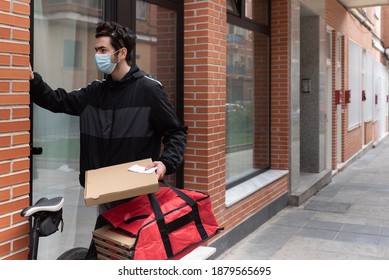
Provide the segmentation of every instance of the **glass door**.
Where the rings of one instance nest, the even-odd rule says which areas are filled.
[[[103,20],[115,21],[134,30],[137,36],[137,42],[134,60],[142,70],[148,72],[149,76],[160,81],[163,85],[178,116],[182,120],[183,113],[182,26],[182,2],[174,0],[159,1],[155,0],[143,1],[138,0],[134,1],[121,0],[115,1],[91,0],[39,0],[31,2],[34,7],[33,35],[33,69],[41,74],[44,80],[53,88],[61,87],[70,90],[84,86],[96,78],[100,78],[94,62],[95,24]],[[56,259],[63,251],[77,246],[88,247],[91,239],[97,212],[96,207],[86,207],[83,198],[83,189],[78,182],[79,168],[79,118],[61,114],[54,114],[33,104],[33,147],[42,147],[43,151],[42,155],[34,155],[32,164],[33,180],[33,203],[43,196],[50,197],[61,196],[65,197],[64,218],[65,225],[63,234],[55,234],[41,240],[38,259]],[[182,170],[177,170],[176,174],[164,178],[170,183],[182,188]]]
[[[32,197],[33,203],[42,197],[52,198],[58,196],[63,196],[65,200],[64,211],[64,232],[40,239],[38,259],[55,259],[66,250],[78,246],[88,247],[91,239],[91,235],[97,215],[97,210],[93,207],[86,207],[83,198],[83,189],[78,182],[79,170],[79,118],[63,114],[55,114],[41,108],[34,104],[32,109],[33,121],[33,147],[42,147],[43,154],[33,156],[32,169],[33,176],[32,180],[33,188]],[[94,38],[96,23],[102,20],[103,10],[103,0],[35,0],[33,6],[33,69],[41,74],[44,80],[53,88],[61,87],[70,90],[84,86],[99,76],[94,63]]]

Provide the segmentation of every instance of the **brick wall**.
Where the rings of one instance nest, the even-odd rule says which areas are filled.
[[[288,192],[288,176],[284,177],[230,207],[225,206],[225,185],[226,170],[225,147],[225,133],[226,73],[226,1],[199,1],[185,0],[185,25],[184,74],[185,110],[184,114],[185,122],[188,127],[188,146],[185,157],[185,188],[205,191],[211,195],[215,214],[220,225],[225,228],[225,233],[281,196]],[[273,64],[272,73],[275,82],[271,84],[273,102],[271,107],[272,115],[271,128],[272,132],[271,159],[273,168],[282,169],[288,169],[288,137],[289,115],[288,102],[289,97],[288,80],[288,0],[283,0],[273,1],[274,34]],[[266,40],[257,38],[261,43],[266,45]],[[260,59],[261,54],[257,53]]]
[[[374,122],[372,121],[369,122],[367,122],[364,124],[365,126],[364,130],[365,128],[364,143],[365,145],[374,140],[373,129]]]
[[[224,204],[226,167],[225,152],[225,131],[226,69],[226,1],[199,1],[185,0],[184,9],[185,26],[184,31],[184,90],[185,94],[184,102],[185,106],[184,113],[185,124],[188,125],[188,145],[185,156],[185,166],[184,179],[186,188],[209,192],[212,196],[215,214],[220,216],[220,212]]]
[[[382,38],[381,38],[383,42],[385,47],[388,47],[389,45],[389,20],[383,20],[381,22]],[[389,18],[389,6],[385,5],[383,6],[381,6],[381,17],[382,19]]]
[[[270,127],[269,121],[270,115],[269,113],[270,103],[269,95],[270,97],[269,79],[270,75],[269,70],[270,58],[268,54],[269,42],[269,38],[261,34],[254,33],[254,47],[255,45],[254,54],[254,78],[255,76],[254,85],[254,101],[255,106],[254,113],[255,120],[254,125],[254,167],[258,168],[258,169],[269,166],[270,150],[270,140],[268,136]]]
[[[342,157],[341,161],[345,162],[359,152],[364,144],[375,139],[376,129],[374,123],[363,124],[365,129],[364,139],[362,139],[362,125],[349,130],[348,125],[348,104],[345,103],[344,96],[345,90],[349,90],[348,77],[348,41],[351,40],[355,42],[363,48],[372,51],[374,59],[380,61],[379,56],[379,52],[374,50],[372,46],[372,34],[356,19],[336,0],[326,0],[326,23],[334,29],[333,35],[339,32],[343,35],[342,42],[342,91],[343,95],[342,102],[342,109],[344,113],[342,115],[342,127],[336,129],[342,129],[342,143],[337,143],[337,145],[342,145]],[[334,129],[336,125],[334,114],[336,114],[336,110],[333,110],[333,143],[336,143],[336,134]],[[336,145],[333,149],[333,167],[336,167]],[[359,98],[361,93],[355,93],[351,92],[352,98]]]
[[[29,145],[30,139],[29,100],[29,84],[28,80],[29,74],[28,66],[30,60],[29,56],[30,48],[29,43],[30,35],[29,31],[30,25],[30,1],[9,1],[0,1],[0,259],[26,259],[28,254],[29,230],[29,222],[20,216],[21,209],[29,205],[30,180],[29,163],[30,149]]]
[[[159,81],[164,85],[164,90],[168,93],[171,103],[174,107],[175,103],[174,97],[176,74],[172,69],[175,69],[176,57],[175,45],[176,41],[175,38],[176,34],[175,29],[175,12],[167,10],[161,9],[156,9],[156,6],[150,5],[150,9],[152,8],[156,10],[154,13],[157,13],[156,22],[156,27],[155,36],[157,36],[156,53],[152,53],[150,59],[156,58],[158,62],[157,65],[157,69],[152,73],[156,73]]]
[[[289,92],[290,88],[289,81],[289,65],[290,61],[289,46],[289,1],[283,0],[271,1],[271,63],[271,125],[271,167],[275,169],[288,169],[289,167],[289,128],[290,124],[289,117],[290,113],[289,98]]]

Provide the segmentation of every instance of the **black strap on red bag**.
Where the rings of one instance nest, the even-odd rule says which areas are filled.
[[[190,205],[192,209],[192,213],[191,213],[187,215],[193,214],[193,215],[192,219],[187,222],[189,222],[194,221],[196,225],[198,231],[203,241],[209,237],[204,227],[200,218],[198,207],[197,203],[190,197],[178,189],[174,188],[171,189],[182,199],[189,205]]]
[[[189,223],[194,221],[197,229],[202,240],[205,240],[209,237],[201,221],[198,209],[197,203],[190,197],[176,188],[170,186],[168,187],[172,190],[191,207],[192,211],[176,220],[166,224],[164,220],[164,216],[161,209],[155,194],[153,193],[147,194],[153,211],[155,216],[156,220],[166,252],[168,258],[173,257],[173,252],[171,244],[169,237],[169,234],[179,228],[184,226]]]
[[[154,213],[158,227],[164,246],[166,253],[168,258],[172,258],[173,254],[171,243],[168,234],[168,229],[166,223],[165,225],[163,214],[160,207],[156,197],[152,192],[151,194],[147,194]]]

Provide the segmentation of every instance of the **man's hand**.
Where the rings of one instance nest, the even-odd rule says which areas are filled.
[[[157,174],[158,180],[162,180],[166,172],[166,166],[160,161],[155,161],[153,162],[145,168],[146,170],[154,167],[158,167],[157,168],[155,172]]]
[[[34,78],[34,74],[32,69],[31,64],[29,64],[30,78],[30,80],[33,80]]]

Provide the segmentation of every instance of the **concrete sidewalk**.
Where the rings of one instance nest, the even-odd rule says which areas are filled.
[[[269,259],[296,260],[306,259],[311,260],[340,260],[364,260],[389,259],[389,137],[386,137],[377,147],[371,150],[332,178],[332,182],[299,207],[287,207],[247,237],[219,256],[217,260],[229,260],[233,259],[246,260],[264,260]]]

